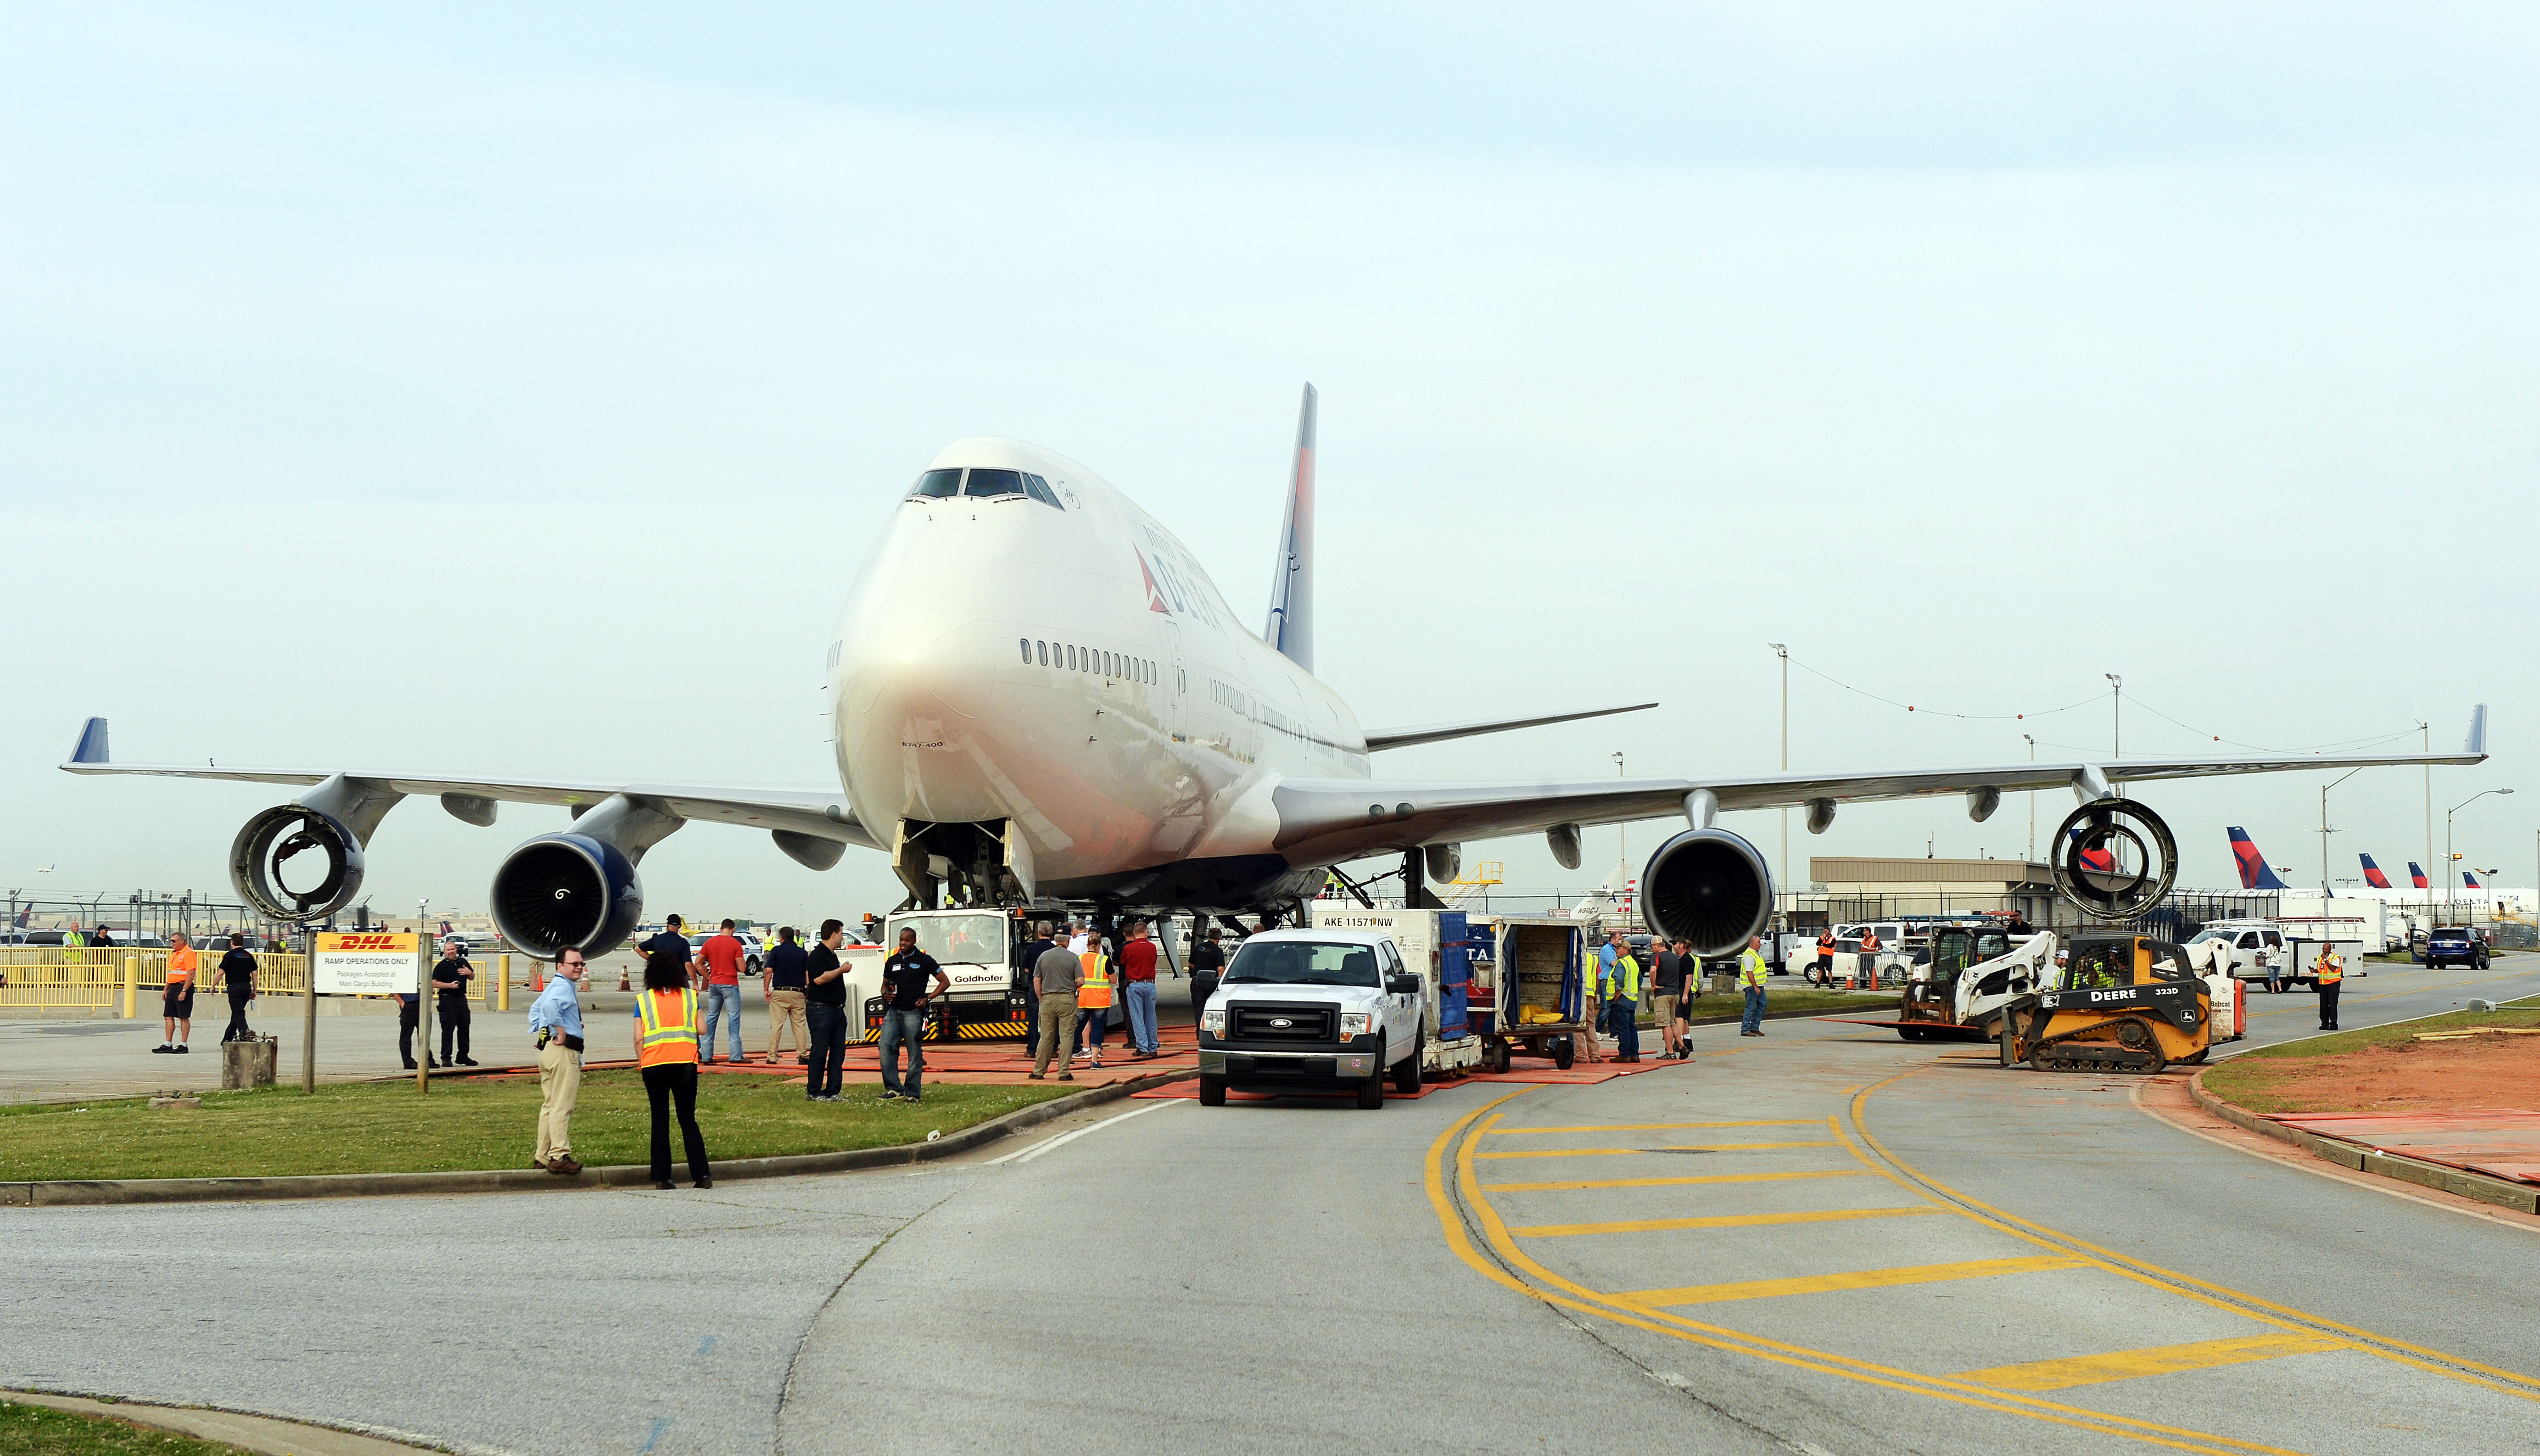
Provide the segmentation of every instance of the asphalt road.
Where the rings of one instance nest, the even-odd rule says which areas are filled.
[[[2540,1365],[2527,1319],[2540,1236],[2253,1158],[2145,1116],[2128,1077],[2001,1071],[1983,1047],[1909,1046],[1869,1028],[1786,1020],[1759,1041],[1705,1028],[1694,1063],[1589,1087],[1466,1083],[1366,1114],[1339,1102],[1114,1102],[951,1165],[713,1189],[159,1208],[9,1210],[10,1277],[0,1284],[0,1384],[211,1404],[422,1435],[459,1450],[515,1452],[1138,1451],[1285,1452],[1344,1445],[1385,1451],[2095,1451],[2526,1452],[2540,1423]],[[2444,1010],[2469,996],[2540,994],[2540,957],[2479,973],[2379,967],[2348,992],[2348,1027]],[[2254,1040],[2310,1033],[2310,997],[2257,998]]]

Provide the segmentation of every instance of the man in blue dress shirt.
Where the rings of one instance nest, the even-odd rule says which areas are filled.
[[[585,1041],[577,985],[587,971],[582,952],[569,948],[561,951],[548,984],[529,1009],[528,1020],[538,1050],[541,1090],[533,1166],[561,1176],[580,1172],[583,1166],[571,1153],[569,1124],[578,1094]]]

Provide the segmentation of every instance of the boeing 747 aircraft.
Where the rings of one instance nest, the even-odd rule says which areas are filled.
[[[2108,914],[2158,898],[2176,867],[2167,828],[2117,785],[2198,776],[2381,764],[2476,764],[2484,758],[2484,707],[2460,754],[2067,761],[1848,774],[1488,782],[1415,782],[1376,775],[1373,756],[1401,747],[1656,706],[1650,703],[1370,730],[1313,671],[1316,391],[1305,386],[1266,629],[1248,631],[1175,534],[1085,465],[1023,442],[983,437],[951,444],[920,473],[859,571],[825,655],[836,785],[750,788],[620,778],[489,778],[410,769],[145,766],[110,762],[106,721],[90,719],[65,770],[300,785],[311,791],[248,821],[232,846],[233,876],[243,895],[276,919],[310,922],[351,902],[362,878],[364,842],[406,796],[431,795],[462,821],[491,826],[503,800],[569,806],[575,823],[514,848],[493,874],[490,908],[505,936],[535,955],[613,948],[642,916],[637,867],[646,851],[692,820],[759,828],[798,863],[825,870],[851,849],[887,855],[914,904],[1063,905],[1094,910],[1295,915],[1330,866],[1400,853],[1408,890],[1453,875],[1463,842],[1540,832],[1561,864],[1576,868],[1584,826],[1681,815],[1689,826],[1658,849],[1640,882],[1652,924],[1718,954],[1766,924],[1775,901],[1764,856],[1713,821],[1721,811],[1804,805],[1810,831],[1824,830],[1842,803],[1960,793],[1979,821],[2011,791],[2071,787],[2082,804],[2055,839],[2076,899]]]

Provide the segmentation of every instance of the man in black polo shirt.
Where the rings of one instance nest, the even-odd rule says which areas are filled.
[[[683,922],[680,916],[673,914],[667,917],[666,930],[634,947],[648,967],[654,964],[676,965],[685,975],[691,968],[693,953],[689,942],[682,934]]]
[[[764,957],[763,993],[768,1013],[767,1064],[776,1065],[779,1044],[787,1028],[791,1029],[797,1065],[809,1065],[810,1049],[807,1022],[808,952],[797,941],[797,932],[791,926],[779,929],[777,943],[767,948]]]
[[[1191,948],[1189,955],[1192,1004],[1195,1025],[1218,986],[1227,958],[1221,942],[1222,931],[1213,927],[1207,930],[1205,938]]]
[[[806,966],[806,1009],[811,1047],[811,1064],[807,1086],[808,1100],[829,1102],[839,1101],[846,1027],[847,989],[838,952],[843,942],[843,922],[833,918],[823,921],[816,944],[809,951]]]
[[[436,995],[436,1015],[441,1029],[441,1057],[443,1065],[477,1066],[477,1062],[469,1055],[471,1014],[468,1005],[469,983],[476,973],[458,940],[446,940],[444,957],[433,968],[432,982]]]
[[[1034,938],[1023,946],[1015,962],[1015,974],[1025,1002],[1026,1044],[1024,1054],[1027,1059],[1035,1054],[1039,1029],[1039,997],[1032,971],[1040,955],[1054,945],[1052,923],[1043,920],[1034,926]]]
[[[231,947],[223,956],[219,964],[230,1005],[230,1021],[221,1039],[225,1042],[251,1040],[253,1035],[247,1021],[247,1006],[256,996],[255,981],[258,965],[255,954],[245,950],[245,935],[234,933],[230,937]]]
[[[923,1065],[922,1048],[926,1003],[950,990],[949,977],[934,957],[916,946],[916,930],[903,927],[895,952],[885,960],[882,971],[885,1005],[879,1043],[882,1100],[920,1101]],[[898,1049],[906,1045],[908,1065],[904,1081],[900,1073]]]

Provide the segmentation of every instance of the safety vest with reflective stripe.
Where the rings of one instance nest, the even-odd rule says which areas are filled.
[[[1108,1008],[1112,1004],[1112,987],[1109,961],[1097,949],[1080,953],[1080,961],[1084,968],[1083,984],[1078,994],[1080,1007],[1086,1009]]]
[[[2336,985],[2342,982],[2344,972],[2341,958],[2329,951],[2322,951],[2314,967],[2315,978],[2319,985]]]
[[[1821,936],[1817,943],[1819,957],[1829,957],[1836,952],[1838,942],[1835,936],[1829,933]]]
[[[1739,959],[1738,983],[1742,989],[1765,989],[1767,982],[1767,965],[1763,956],[1755,947],[1750,946],[1741,952]]]
[[[1617,956],[1611,966],[1607,968],[1604,993],[1609,999],[1637,1002],[1640,991],[1640,966],[1634,957],[1626,953]]]
[[[675,991],[648,991],[639,996],[636,1005],[640,1067],[699,1062],[697,1042],[697,999],[693,990],[683,989]]]

